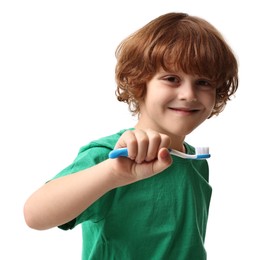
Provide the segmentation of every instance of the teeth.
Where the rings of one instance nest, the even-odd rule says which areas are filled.
[[[209,154],[209,147],[196,147],[195,150],[196,154]]]

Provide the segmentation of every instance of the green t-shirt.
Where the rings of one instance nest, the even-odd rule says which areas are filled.
[[[206,160],[189,160],[173,156],[173,164],[163,172],[152,177],[132,184],[111,190],[94,203],[75,219],[61,226],[62,229],[71,229],[82,223],[83,245],[82,259],[105,260],[185,260],[199,260],[206,259],[206,252],[204,248],[204,243],[209,205],[212,191],[208,181],[208,164]],[[81,148],[77,157],[71,165],[58,174],[55,178],[76,172],[94,165],[108,158],[108,153],[112,150],[118,139],[125,130],[123,130],[116,134],[99,139]],[[186,148],[188,153],[194,153],[194,148],[185,143]]]

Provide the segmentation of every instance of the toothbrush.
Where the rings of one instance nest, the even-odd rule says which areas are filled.
[[[210,158],[209,149],[208,147],[196,147],[195,150],[195,154],[189,154],[183,153],[173,149],[168,149],[170,153],[171,154],[177,156],[181,158],[188,159],[195,159],[197,160]],[[109,158],[114,159],[122,156],[127,157],[128,157],[128,149],[126,148],[121,148],[113,150],[109,153]]]

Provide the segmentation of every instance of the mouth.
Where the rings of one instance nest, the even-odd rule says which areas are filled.
[[[169,107],[169,109],[175,112],[186,115],[192,114],[196,113],[200,111],[200,109],[195,108],[179,107]]]

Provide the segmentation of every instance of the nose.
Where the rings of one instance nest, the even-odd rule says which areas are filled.
[[[177,88],[178,92],[179,99],[182,100],[189,102],[195,101],[197,100],[196,91],[193,82],[190,80],[184,80],[186,81],[182,81],[180,86]]]

